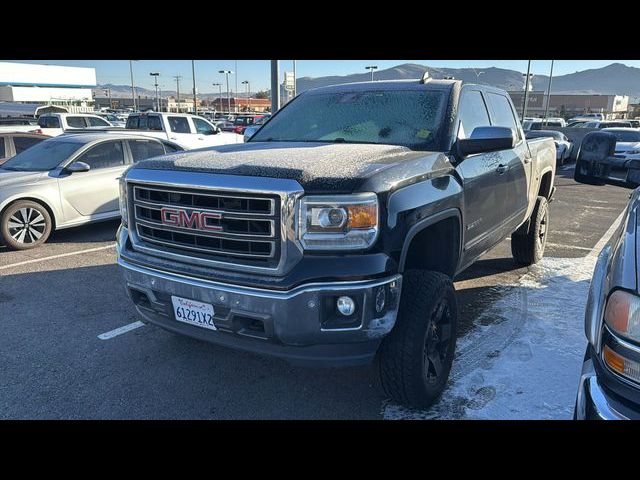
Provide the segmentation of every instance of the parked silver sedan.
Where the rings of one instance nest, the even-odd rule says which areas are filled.
[[[118,202],[119,192],[118,179],[129,165],[138,161],[184,149],[168,141],[142,136],[95,133],[63,135],[46,140],[13,157],[0,167],[0,241],[9,248],[22,250],[39,246],[47,240],[51,231],[114,218],[120,215]]]

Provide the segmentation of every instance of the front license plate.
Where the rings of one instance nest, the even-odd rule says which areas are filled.
[[[214,314],[214,310],[213,305],[180,297],[173,296],[171,297],[176,320],[204,328],[213,330],[217,330],[215,326],[213,318]]]

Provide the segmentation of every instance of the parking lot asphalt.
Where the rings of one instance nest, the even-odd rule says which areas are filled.
[[[0,337],[0,418],[51,419],[381,419],[385,397],[377,382],[373,366],[333,370],[295,368],[282,361],[226,349],[166,332],[150,325],[134,328],[119,335],[102,335],[139,320],[123,288],[113,245],[118,222],[109,222],[56,232],[44,247],[24,252],[11,252],[0,246],[0,317],[3,333]],[[558,170],[555,199],[552,203],[546,256],[564,259],[583,257],[593,249],[626,205],[630,191],[614,186],[596,187],[574,183],[572,165]],[[476,328],[476,319],[504,294],[505,288],[516,283],[529,270],[514,267],[508,239],[455,279],[461,315],[460,336]]]

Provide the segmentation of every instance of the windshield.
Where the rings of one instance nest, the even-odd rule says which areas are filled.
[[[640,142],[640,132],[632,131],[616,130],[612,130],[606,129],[605,131],[612,134],[616,136],[617,142]]]
[[[20,171],[49,171],[54,169],[76,151],[84,145],[78,142],[61,141],[56,139],[54,140],[46,140],[18,154],[3,164],[0,168],[5,170]]]
[[[400,145],[418,149],[434,148],[445,105],[444,92],[419,90],[384,90],[379,91],[326,93],[302,95],[292,102],[268,122],[251,138],[251,142],[268,141],[366,143]]]

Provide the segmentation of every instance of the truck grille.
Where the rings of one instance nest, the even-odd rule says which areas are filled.
[[[132,184],[131,189],[133,226],[139,240],[164,251],[225,262],[269,267],[278,263],[280,256],[280,200],[278,196],[180,189],[176,190],[164,187]]]

